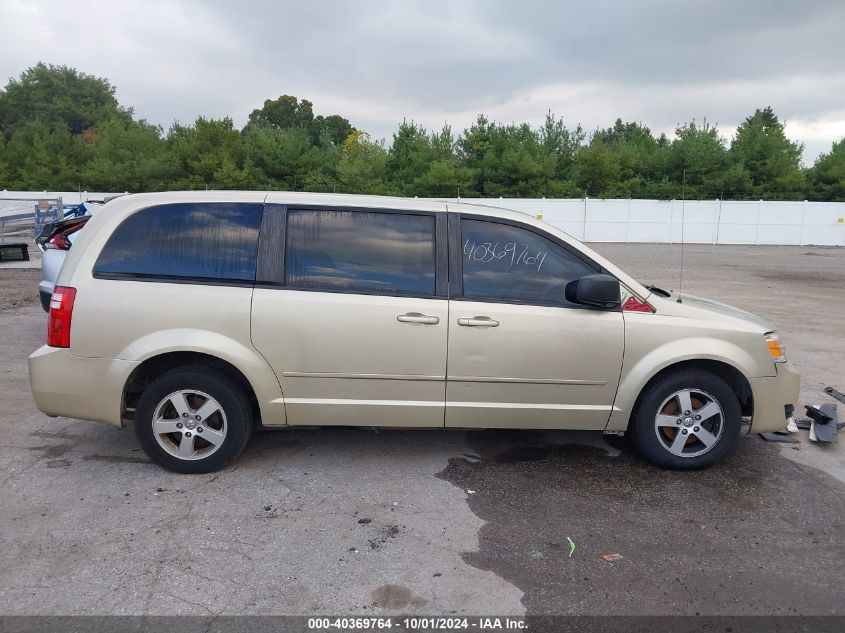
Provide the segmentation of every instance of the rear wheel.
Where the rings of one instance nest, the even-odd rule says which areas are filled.
[[[222,373],[205,367],[187,367],[173,370],[156,379],[145,388],[137,404],[135,428],[140,445],[148,456],[156,463],[170,471],[187,474],[212,472],[225,466],[237,457],[243,449],[250,435],[252,424],[251,406],[241,387]]]
[[[702,370],[685,370],[664,375],[648,385],[641,395],[632,415],[632,438],[639,451],[654,464],[664,468],[681,469],[693,469],[708,466],[725,456],[736,443],[741,427],[741,413],[737,397],[727,383],[717,375]]]

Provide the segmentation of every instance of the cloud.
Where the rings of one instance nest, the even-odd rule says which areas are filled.
[[[670,132],[678,122],[704,118],[719,123],[724,135],[756,108],[771,104],[785,121],[791,138],[807,143],[806,159],[842,136],[845,44],[845,4],[836,0],[713,2],[599,0],[591,3],[552,1],[514,3],[508,0],[438,3],[417,0],[356,2],[294,2],[137,0],[41,1],[6,0],[0,7],[0,38],[4,43],[0,76],[12,77],[38,61],[66,64],[107,78],[118,87],[118,98],[148,120],[167,126],[175,119],[188,123],[198,116],[232,116],[239,125],[266,99],[287,93],[312,100],[318,113],[340,113],[378,138],[389,136],[405,116],[436,129],[448,120],[458,132],[482,112],[497,120],[539,123],[548,109],[588,129],[610,125],[616,117],[644,122],[657,132]]]

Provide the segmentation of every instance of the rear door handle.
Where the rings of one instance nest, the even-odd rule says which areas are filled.
[[[426,315],[419,313],[408,313],[397,316],[397,320],[404,323],[423,324],[427,324],[434,325],[439,323],[439,317],[435,316]]]
[[[466,317],[457,319],[457,325],[471,327],[498,327],[500,322],[485,316],[475,316],[477,317],[466,318]]]

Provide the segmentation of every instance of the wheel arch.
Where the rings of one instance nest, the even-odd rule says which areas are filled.
[[[148,357],[134,368],[125,382],[121,399],[121,421],[125,422],[134,420],[135,407],[144,387],[160,375],[173,369],[191,366],[199,366],[212,368],[227,376],[241,386],[249,399],[256,425],[261,426],[263,417],[262,410],[255,389],[243,371],[229,361],[207,353],[192,351],[168,351]]]
[[[625,431],[629,426],[631,417],[646,390],[652,384],[666,375],[681,370],[697,369],[717,375],[725,381],[737,397],[743,417],[753,417],[753,393],[749,379],[738,367],[722,359],[704,358],[689,358],[674,361],[656,369],[636,389],[635,396],[626,405],[615,412],[608,424],[607,430],[616,431]]]
[[[719,376],[729,385],[737,397],[743,416],[750,417],[753,413],[753,395],[750,382],[740,370],[726,362],[708,359],[691,359],[678,362],[663,368],[652,376],[642,387],[632,408],[632,413],[640,401],[644,392],[654,383],[668,374],[682,370],[700,370]]]

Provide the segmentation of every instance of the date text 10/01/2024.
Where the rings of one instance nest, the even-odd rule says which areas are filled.
[[[420,616],[416,617],[388,617],[313,617],[308,619],[308,629],[313,630],[381,631],[394,629],[411,631],[440,630],[523,630],[527,627],[524,619],[516,617],[433,617]]]

